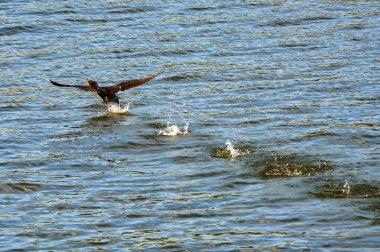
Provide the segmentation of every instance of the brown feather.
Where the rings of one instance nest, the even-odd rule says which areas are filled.
[[[56,86],[63,87],[72,87],[80,89],[85,91],[96,92],[98,91],[94,88],[90,86],[73,85],[67,85],[55,82],[51,80],[50,81],[51,83]]]
[[[105,87],[103,87],[107,89],[107,91],[109,91],[114,93],[118,93],[116,92],[127,90],[143,84],[153,79],[162,73],[163,72],[161,72],[156,74],[145,78],[137,79],[119,83],[120,84],[112,85],[114,86]]]

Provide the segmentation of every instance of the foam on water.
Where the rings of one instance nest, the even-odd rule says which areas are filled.
[[[109,103],[107,106],[107,112],[109,113],[120,114],[127,113],[131,110],[129,110],[130,106],[130,103],[124,106],[120,104],[114,103]]]
[[[182,130],[178,125],[174,123],[169,120],[167,123],[167,127],[166,128],[159,131],[158,134],[159,135],[168,136],[185,135],[189,134],[189,133],[188,129],[190,121],[186,121],[185,125]]]

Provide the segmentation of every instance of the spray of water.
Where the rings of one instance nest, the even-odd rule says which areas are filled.
[[[249,155],[251,152],[248,148],[244,150],[239,149],[239,147],[234,143],[230,140],[229,139],[225,142],[225,146],[220,148],[217,148],[213,151],[215,152],[211,154],[212,157],[221,158],[228,158],[233,159],[239,156]]]
[[[129,113],[130,103],[124,106],[116,103],[110,103],[107,105],[107,109],[108,113],[120,114]]]
[[[157,135],[170,136],[185,135],[189,134],[188,128],[190,123],[189,121],[186,121],[186,123],[182,130],[178,125],[177,125],[169,120],[167,123],[167,127],[166,128],[159,131]]]
[[[240,150],[239,148],[234,145],[232,141],[228,139],[225,143],[227,153],[230,158],[236,158],[236,157],[250,154],[250,152],[247,148],[245,151]]]
[[[234,158],[241,155],[241,154],[238,149],[235,148],[232,142],[228,139],[225,144],[226,146],[227,151],[229,151],[231,157]]]
[[[350,195],[351,193],[350,189],[351,189],[349,184],[347,180],[345,180],[345,184],[343,186],[342,192],[347,195]]]

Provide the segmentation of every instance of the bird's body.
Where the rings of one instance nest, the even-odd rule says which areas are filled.
[[[80,89],[85,91],[96,92],[103,100],[106,104],[111,103],[115,103],[119,104],[119,99],[116,94],[120,91],[123,91],[143,84],[153,79],[163,72],[160,72],[160,73],[144,78],[132,80],[124,82],[111,86],[102,87],[98,86],[97,82],[90,80],[87,82],[89,86],[73,85],[67,85],[58,83],[51,80],[50,81],[53,85],[61,87],[72,87]]]

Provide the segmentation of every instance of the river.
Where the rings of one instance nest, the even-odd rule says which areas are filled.
[[[380,246],[380,39],[380,2],[371,0],[339,1],[234,0],[230,1],[125,1],[117,0],[95,1],[35,1],[5,1],[0,3],[0,200],[0,247],[2,251],[269,251],[376,251]],[[126,113],[110,113],[96,94],[75,89],[54,87],[48,79],[72,85],[84,85],[87,78],[105,86],[161,72],[165,73],[143,85],[118,94],[123,106],[130,105]]]

